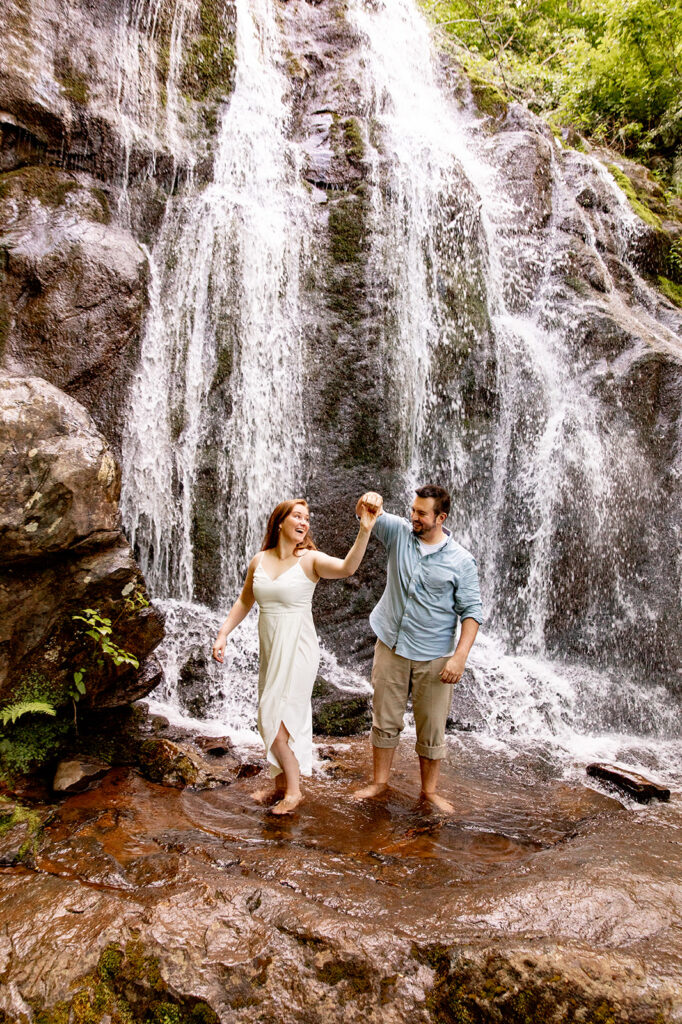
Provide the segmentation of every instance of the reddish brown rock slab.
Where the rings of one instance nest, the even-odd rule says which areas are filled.
[[[588,775],[604,781],[624,792],[640,803],[648,803],[652,798],[666,802],[670,800],[670,789],[652,781],[636,772],[606,763],[592,763],[585,768]]]

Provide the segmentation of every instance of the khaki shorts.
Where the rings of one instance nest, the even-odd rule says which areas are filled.
[[[443,758],[446,750],[444,742],[445,727],[452,700],[454,685],[441,682],[440,674],[450,656],[424,661],[410,660],[397,654],[377,639],[372,670],[373,708],[372,742],[375,747],[393,748],[398,745],[410,689],[417,735],[416,752],[421,756],[434,760]]]

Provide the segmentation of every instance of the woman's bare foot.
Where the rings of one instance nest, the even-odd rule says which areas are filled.
[[[431,805],[442,812],[448,814],[454,813],[455,809],[454,805],[442,797],[435,793],[427,793],[422,791],[420,795],[420,800]]]
[[[374,783],[354,792],[352,796],[354,800],[361,800],[373,798],[383,793],[388,787],[388,783]]]
[[[271,813],[277,815],[284,815],[292,812],[304,799],[303,795],[300,791],[298,794],[287,795],[271,808]]]

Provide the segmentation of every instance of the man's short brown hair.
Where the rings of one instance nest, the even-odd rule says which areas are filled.
[[[442,513],[449,514],[450,510],[451,501],[449,492],[437,485],[426,485],[416,490],[416,495],[421,498],[432,498],[434,501],[434,512],[437,516]]]

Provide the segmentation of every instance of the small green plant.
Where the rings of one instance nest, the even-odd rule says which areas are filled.
[[[22,723],[8,735],[0,728],[0,777],[9,779],[17,774],[23,774],[34,761],[39,761],[51,746],[50,739],[53,731],[58,731],[58,723],[50,727],[47,734],[41,728],[25,730]],[[36,700],[16,701],[0,709],[0,720],[3,728],[9,725],[14,726],[20,718],[31,713],[56,717],[56,712],[53,706],[46,701]]]
[[[116,644],[112,638],[114,627],[125,611],[133,612],[150,604],[140,589],[126,596],[124,592],[125,608],[112,627],[111,619],[101,616],[98,609],[84,609],[81,614],[73,615],[72,619],[86,624],[89,628],[84,633],[94,641],[97,653],[96,664],[101,668],[104,664],[104,658],[110,659],[116,667],[127,664],[139,669],[139,660],[130,652]],[[67,691],[73,706],[73,718],[76,735],[78,735],[77,704],[87,691],[84,676],[88,670],[81,666],[73,672],[73,686]]]
[[[141,588],[135,588],[131,593],[126,593],[127,587],[123,592],[125,608],[130,614],[138,611],[145,607],[149,607],[150,603]]]
[[[81,698],[86,692],[86,686],[83,680],[86,670],[81,668],[73,673],[74,685],[68,691],[68,696],[72,699],[74,727],[76,735],[78,736],[77,705]]]
[[[682,240],[677,240],[671,245],[667,255],[668,264],[671,272],[670,276],[674,279],[678,278],[682,280]]]
[[[40,713],[55,716],[56,712],[52,705],[44,701],[23,701],[8,705],[0,710],[0,717],[3,726],[14,723],[22,716],[29,713]]]
[[[101,654],[112,661],[117,667],[123,664],[128,664],[139,669],[139,660],[130,652],[119,646],[111,639],[113,630],[111,620],[100,615],[99,610],[93,609],[84,609],[82,614],[72,616],[73,620],[84,622],[88,627],[85,634],[94,640],[96,646]],[[98,658],[97,663],[100,668],[104,663],[102,658]],[[80,669],[81,681],[84,670]],[[74,672],[74,682],[76,674]]]

